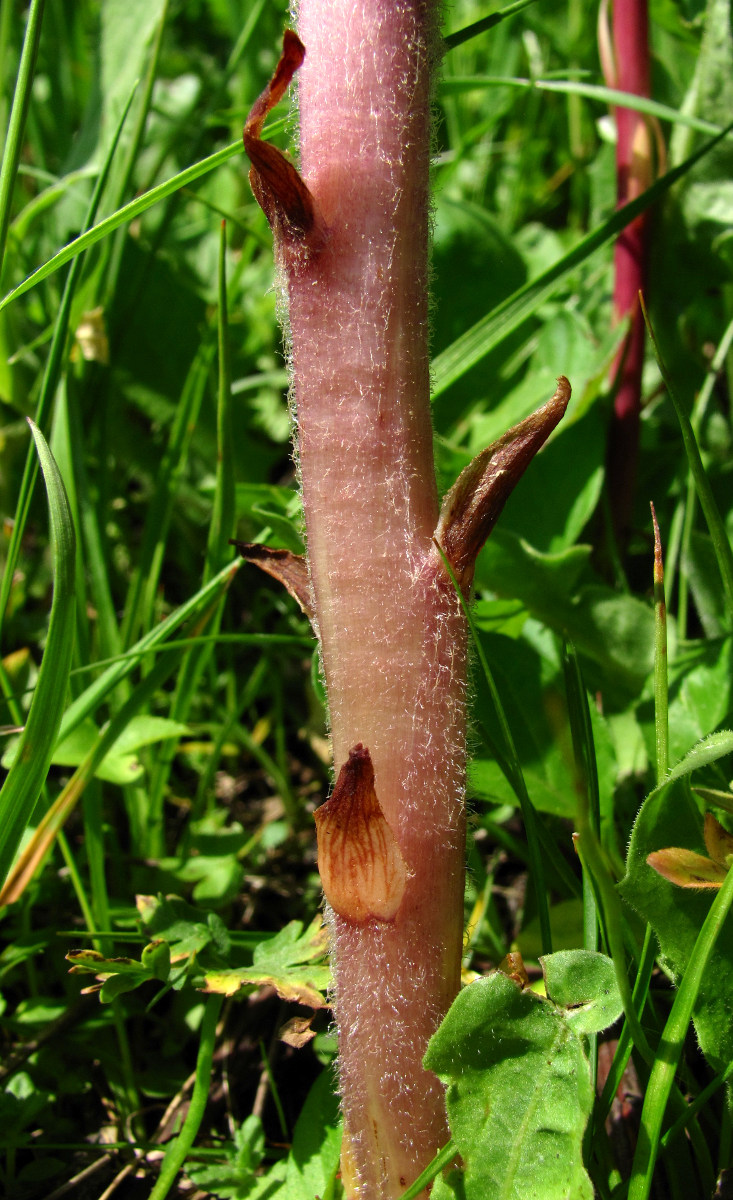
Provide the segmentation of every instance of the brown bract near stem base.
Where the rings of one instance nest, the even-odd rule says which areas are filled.
[[[407,878],[407,867],[394,835],[384,815],[376,793],[374,771],[368,749],[359,744],[350,752],[348,761],[342,766],[332,797],[315,812],[318,846],[318,865],[325,896],[335,912],[354,923],[370,920],[388,921],[394,918],[404,895]]]
[[[263,126],[271,109],[281,100],[305,56],[305,48],[293,30],[286,30],[283,36],[283,50],[272,78],[251,109],[243,130],[244,148],[251,162],[250,181],[255,198],[265,213],[277,241],[316,252],[325,242],[326,232],[314,198],[295,167],[278,148],[260,138]]]

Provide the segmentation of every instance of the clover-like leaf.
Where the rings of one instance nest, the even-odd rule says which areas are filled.
[[[319,914],[304,933],[302,922],[292,921],[273,938],[258,944],[253,952],[253,965],[248,967],[208,971],[205,976],[205,990],[231,996],[246,986],[272,986],[282,999],[297,1002],[316,1009],[328,1006],[325,995],[330,981],[329,968],[324,959],[327,947],[327,932]]]

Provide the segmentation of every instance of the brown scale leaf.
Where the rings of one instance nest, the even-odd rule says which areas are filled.
[[[348,761],[342,766],[332,796],[315,813],[318,847],[318,865],[325,896],[334,911],[346,919],[359,923],[372,919],[387,921],[394,919],[403,897],[408,874],[406,865],[394,835],[384,815],[376,794],[374,772],[368,749],[359,744],[350,752]]]
[[[555,395],[542,407],[510,430],[476,457],[463,471],[444,499],[434,538],[445,554],[463,591],[468,592],[472,582],[476,557],[494,526],[508,498],[532,459],[565,413],[571,393],[569,381],[561,375]]]
[[[309,620],[314,623],[315,613],[307,564],[305,556],[296,554],[286,549],[276,549],[257,544],[250,544],[231,539],[230,544],[236,546],[243,558],[248,562],[258,567],[282,584],[296,601]]]
[[[282,98],[305,57],[305,48],[293,30],[286,30],[283,36],[283,51],[271,79],[252,107],[243,128],[244,148],[251,162],[250,181],[255,198],[264,212],[275,236],[312,251],[320,249],[325,241],[325,229],[314,198],[295,167],[277,147],[260,139],[266,116]]]

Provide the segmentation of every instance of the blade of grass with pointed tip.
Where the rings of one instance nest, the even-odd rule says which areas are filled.
[[[420,1197],[427,1186],[432,1183],[436,1176],[456,1158],[457,1150],[455,1143],[451,1140],[438,1152],[433,1160],[410,1186],[402,1194],[398,1200],[416,1200]]]
[[[219,150],[139,196],[68,244],[3,298],[0,302],[1,311],[78,255],[111,234],[122,225],[131,221],[170,195],[223,164],[238,154],[243,154],[243,145],[239,140]],[[285,122],[274,123],[267,132],[271,134]]]
[[[233,448],[233,431],[231,407],[231,359],[229,342],[226,264],[226,223],[222,221],[219,254],[218,365],[217,434],[217,466],[213,507],[208,539],[204,582],[223,565],[235,523],[235,494]]]
[[[439,87],[439,94],[450,95],[498,87],[511,87],[516,89],[552,93],[594,100],[610,106],[620,106],[674,124],[680,125],[711,136],[717,136],[723,132],[722,126],[682,112],[658,101],[609,87],[572,80],[531,79],[519,77],[483,76],[459,76],[442,81]]]
[[[66,699],[74,636],[76,592],[75,587],[75,534],[67,497],[59,471],[43,436],[34,424],[29,421],[47,489],[53,551],[54,587],[48,634],[36,686],[16,760],[0,791],[0,880],[5,878],[33,812],[47,774]]]
[[[212,995],[207,998],[201,1028],[199,1048],[195,1072],[195,1082],[188,1111],[181,1131],[169,1144],[156,1182],[150,1194],[150,1200],[165,1200],[194,1142],[203,1118],[209,1090],[217,1024],[224,998],[220,995]]]
[[[550,268],[515,292],[436,357],[432,363],[433,395],[436,399],[537,310],[553,293],[564,278],[592,255],[595,251],[613,238],[632,220],[661,197],[733,129],[733,122],[676,168],[668,172],[635,200],[616,212],[606,221],[581,240],[578,245]]]

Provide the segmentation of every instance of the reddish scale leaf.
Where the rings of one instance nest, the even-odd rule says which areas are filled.
[[[373,767],[368,749],[359,744],[350,752],[349,759],[342,767],[332,797],[315,812],[318,847],[318,864],[325,896],[332,908],[344,918],[358,923],[372,919],[388,921],[394,918],[403,898],[407,879],[407,868],[394,835],[384,815],[375,791]]]

